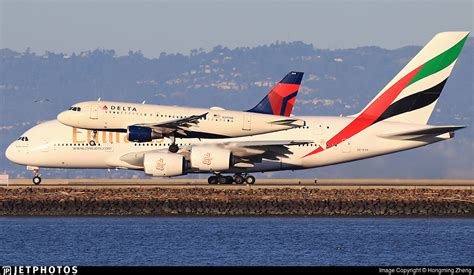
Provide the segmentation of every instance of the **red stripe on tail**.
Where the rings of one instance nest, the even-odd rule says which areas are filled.
[[[328,149],[336,145],[360,132],[368,127],[376,121],[380,116],[398,96],[418,72],[423,65],[422,65],[406,75],[389,88],[371,104],[356,118],[338,133],[327,142],[326,149]],[[324,151],[321,146],[317,148],[317,149],[305,155],[305,157]]]
[[[268,98],[270,102],[272,110],[274,115],[280,115],[280,111],[282,107],[283,101],[285,97],[299,90],[300,84],[294,84],[278,83],[272,90],[268,95]],[[289,116],[292,110],[293,105],[291,105],[291,109],[285,106],[285,116]],[[293,102],[294,104],[294,99]]]

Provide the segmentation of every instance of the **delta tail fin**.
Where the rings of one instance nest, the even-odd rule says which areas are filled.
[[[290,72],[278,83],[272,89],[256,106],[246,112],[260,113],[276,115],[289,117],[292,112],[293,107],[295,103],[297,94],[303,77],[304,72]]]
[[[361,112],[352,116],[372,121],[372,124],[381,121],[394,121],[421,124],[427,124],[430,116],[435,106],[445,84],[454,66],[464,44],[468,36],[469,32],[444,32],[436,35],[382,90]]]

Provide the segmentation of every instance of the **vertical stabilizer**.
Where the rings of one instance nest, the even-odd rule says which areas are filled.
[[[292,111],[294,105],[296,101],[296,97],[303,77],[304,72],[290,72],[277,84],[272,89],[257,105],[248,111],[249,112],[278,115],[283,116],[289,117]]]
[[[468,36],[469,32],[444,32],[436,35],[382,90],[360,113],[353,116],[374,120],[374,123],[381,121],[395,121],[422,124],[427,124],[429,118],[435,106],[445,84],[454,66],[462,48]]]

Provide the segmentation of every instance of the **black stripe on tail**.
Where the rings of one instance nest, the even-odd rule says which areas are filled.
[[[431,104],[438,99],[447,80],[447,77],[445,80],[434,86],[428,89],[414,94],[401,99],[391,104],[374,123],[385,120],[385,119],[425,107]]]

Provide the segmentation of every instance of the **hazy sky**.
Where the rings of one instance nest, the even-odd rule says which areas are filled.
[[[265,0],[243,1],[140,1],[82,0],[42,1],[0,0],[0,47],[23,51],[29,46],[36,52],[52,51],[69,53],[73,51],[77,52],[99,48],[114,49],[121,55],[125,54],[130,50],[140,50],[148,57],[156,57],[162,52],[173,52],[189,53],[190,49],[202,48],[208,50],[217,45],[221,45],[233,48],[239,46],[253,46],[271,43],[277,40],[284,41],[300,40],[320,48],[346,48],[369,45],[376,45],[388,48],[393,48],[409,45],[423,45],[437,32],[451,30],[462,30],[473,31],[473,0],[435,1],[393,1],[394,3],[384,0],[362,1],[271,1]]]

